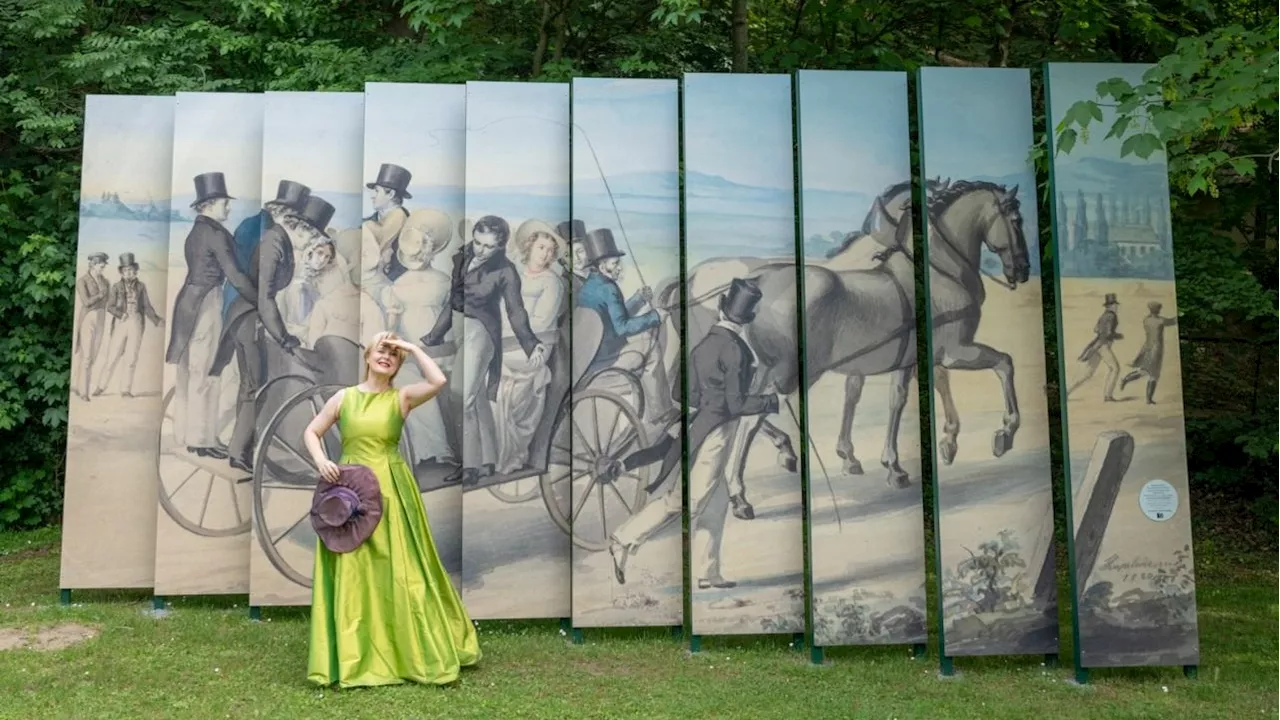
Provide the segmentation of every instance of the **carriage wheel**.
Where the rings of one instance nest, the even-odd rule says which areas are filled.
[[[598,382],[600,378],[615,375],[619,376],[629,387],[630,403],[638,417],[645,418],[646,401],[640,381],[636,373],[616,367],[607,367],[595,375],[591,380],[592,385]]]
[[[322,385],[309,388],[289,398],[271,418],[259,439],[253,478],[254,527],[259,543],[271,564],[285,577],[304,587],[311,587],[311,575],[314,558],[315,535],[309,521],[310,505],[319,474],[304,446],[300,448],[302,436],[291,438],[281,430],[290,422],[303,426],[318,414],[327,400],[344,385]],[[321,439],[330,458],[341,457],[341,442],[336,423]]]
[[[488,490],[491,495],[503,502],[513,504],[522,503],[538,497],[541,493],[541,485],[538,475],[489,486]]]
[[[203,537],[229,537],[249,532],[251,524],[251,502],[243,473],[231,468],[227,461],[202,458],[189,454],[175,442],[174,388],[166,393],[163,403],[159,453],[157,458],[158,494],[160,504],[170,518],[187,531]],[[220,440],[228,439],[235,422],[233,411],[219,433]]]
[[[649,445],[647,434],[639,413],[616,394],[604,390],[588,389],[574,393],[570,412],[561,414],[553,434],[554,442],[547,472],[541,476],[542,495],[554,523],[570,535],[574,544],[591,551],[600,551],[608,547],[610,537],[619,525],[640,509],[645,501],[649,472],[646,466],[633,471],[622,468],[620,461],[632,452]]]
[[[314,386],[314,380],[298,374],[287,374],[269,379],[255,394],[255,401],[260,411],[268,396],[268,392],[290,392],[282,398],[287,398]],[[267,475],[280,475],[289,473],[287,469],[274,464],[272,456],[265,459],[268,464],[266,469]],[[255,447],[254,464],[256,469],[258,462],[257,446]],[[286,389],[290,386],[285,383],[291,383],[296,386],[291,392]],[[262,416],[259,411],[258,416]]]

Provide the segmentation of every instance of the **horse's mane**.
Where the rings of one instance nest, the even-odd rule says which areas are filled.
[[[947,184],[938,184],[928,188],[927,207],[930,214],[940,214],[946,211],[959,198],[971,192],[983,190],[992,191],[1003,197],[1008,191],[1007,187],[990,181],[974,180],[960,180]],[[1011,207],[1015,207],[1019,204],[1017,199],[1015,198]],[[933,192],[936,186],[937,191]]]

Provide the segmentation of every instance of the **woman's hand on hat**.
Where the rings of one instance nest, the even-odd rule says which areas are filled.
[[[326,480],[330,482],[336,482],[340,476],[340,471],[338,465],[328,459],[324,459],[319,463],[318,468],[320,475]]]

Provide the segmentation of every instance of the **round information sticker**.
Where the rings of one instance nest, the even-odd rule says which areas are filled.
[[[1150,520],[1161,522],[1168,520],[1176,513],[1178,504],[1178,492],[1170,483],[1161,479],[1153,479],[1145,484],[1142,488],[1139,495],[1139,504],[1142,511]]]

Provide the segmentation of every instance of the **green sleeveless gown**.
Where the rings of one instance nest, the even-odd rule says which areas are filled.
[[[338,419],[343,453],[338,463],[368,465],[378,477],[383,497],[383,515],[372,536],[353,552],[336,555],[317,540],[314,565],[307,680],[317,684],[350,687],[407,683],[446,684],[457,679],[462,666],[475,665],[481,657],[476,630],[437,554],[416,479],[397,449],[404,423],[397,389],[372,394],[351,386],[345,390]]]

